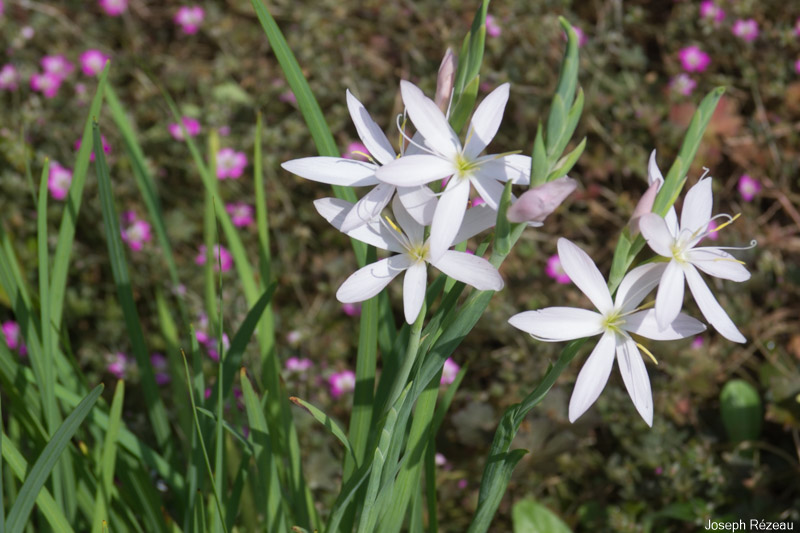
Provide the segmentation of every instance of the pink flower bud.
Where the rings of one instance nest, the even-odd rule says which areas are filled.
[[[454,85],[455,74],[456,70],[456,60],[452,50],[448,48],[441,63],[438,73],[435,101],[436,105],[444,112],[446,112]]]
[[[648,188],[637,204],[629,223],[631,228],[632,237],[638,235],[639,231],[639,219],[644,215],[651,212],[654,204],[655,199],[662,183],[661,181],[655,180]]]
[[[512,204],[508,210],[507,216],[509,221],[514,223],[531,222],[541,225],[545,218],[557,208],[576,188],[577,182],[571,178],[565,176],[533,188],[522,194],[517,201]]]

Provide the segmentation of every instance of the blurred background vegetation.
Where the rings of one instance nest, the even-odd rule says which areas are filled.
[[[579,79],[587,100],[575,140],[588,137],[587,148],[572,174],[580,188],[541,228],[528,230],[501,270],[507,285],[454,357],[469,369],[440,435],[438,450],[447,458],[439,473],[441,530],[464,531],[474,507],[486,452],[503,409],[530,392],[561,346],[536,342],[505,324],[512,313],[552,305],[573,305],[583,297],[573,286],[556,284],[544,271],[561,235],[584,247],[607,274],[616,238],[645,189],[647,157],[655,147],[662,170],[670,166],[697,101],[716,85],[727,87],[688,178],[691,186],[707,166],[714,177],[715,212],[742,213],[741,219],[721,232],[718,245],[745,246],[754,238],[759,246],[739,254],[754,274],[746,284],[713,281],[715,294],[749,341],[737,346],[709,330],[700,340],[648,345],[660,363],[650,369],[656,411],[652,430],[638,417],[616,372],[596,405],[574,425],[567,422],[566,407],[579,364],[561,378],[544,402],[527,417],[514,445],[531,451],[517,467],[493,530],[509,531],[512,503],[529,496],[544,504],[578,531],[686,531],[712,518],[800,520],[800,159],[800,38],[795,32],[800,6],[775,0],[717,1],[726,13],[721,23],[700,16],[699,1],[593,0],[588,2],[496,0],[489,7],[500,34],[488,37],[482,80],[482,94],[504,82],[513,84],[508,109],[492,150],[531,149],[538,121],[544,119],[565,43],[556,16],[564,15],[585,34]],[[150,348],[163,351],[153,295],[157,287],[180,295],[198,320],[203,311],[203,269],[194,262],[203,238],[203,190],[185,145],[169,136],[170,113],[158,86],[172,93],[183,114],[200,120],[202,140],[214,128],[221,132],[220,144],[252,155],[256,111],[264,116],[264,164],[278,289],[274,301],[281,358],[308,357],[314,364],[305,374],[286,374],[289,390],[344,419],[349,411],[349,396],[333,399],[324,385],[331,373],[354,366],[357,322],[335,299],[336,288],[356,267],[348,241],[314,212],[311,201],[331,194],[330,187],[299,179],[279,169],[280,161],[315,154],[310,137],[248,1],[204,2],[205,18],[197,34],[185,35],[172,20],[181,3],[131,0],[125,13],[111,18],[95,2],[11,0],[0,18],[0,62],[14,64],[22,79],[17,90],[0,92],[0,215],[24,265],[36,265],[35,208],[25,176],[26,155],[36,175],[47,156],[70,168],[96,80],[75,70],[51,100],[30,89],[28,81],[44,55],[63,54],[75,64],[83,51],[97,48],[112,57],[110,81],[129,112],[157,182],[184,287],[167,287],[159,248],[153,241],[129,255],[135,293]],[[343,151],[357,137],[344,104],[348,87],[388,132],[402,109],[397,82],[409,78],[432,95],[438,66],[447,46],[457,50],[475,11],[474,3],[452,0],[269,2]],[[107,354],[130,350],[107,259],[96,180],[87,180],[64,313],[70,343],[89,382],[112,381]],[[306,470],[322,509],[339,483],[339,449],[311,419],[298,411]],[[111,148],[109,159],[118,209],[147,217],[129,163],[109,115],[99,120]],[[762,423],[743,438],[723,422],[720,392],[731,380],[743,380],[757,392],[755,416]],[[706,71],[690,73],[697,86],[687,96],[669,84],[682,70],[678,51],[694,44],[712,58]],[[232,271],[224,277],[224,319],[234,332],[248,309]],[[140,436],[150,432],[132,374],[123,419]],[[225,202],[253,202],[251,178],[219,183]],[[760,35],[749,43],[730,31],[736,18],[757,20]],[[762,184],[760,192],[748,202],[736,187],[745,173]],[[390,288],[398,322],[402,320],[399,285]],[[64,204],[50,201],[51,223],[59,220]],[[0,322],[14,319],[6,298],[0,306]],[[256,233],[246,233],[255,256]]]

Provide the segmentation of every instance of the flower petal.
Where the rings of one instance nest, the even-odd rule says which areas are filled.
[[[380,216],[382,209],[389,203],[396,188],[392,185],[380,183],[357,202],[347,214],[341,226],[340,231],[347,233],[360,226],[371,221]]]
[[[374,185],[379,182],[374,173],[378,167],[371,163],[349,159],[332,157],[308,157],[285,162],[281,164],[284,169],[303,178],[322,183],[345,186],[363,186]]]
[[[668,263],[660,280],[656,297],[655,310],[658,324],[661,329],[666,329],[677,317],[683,305],[684,293],[684,270],[678,262],[674,260]]]
[[[664,219],[658,215],[653,213],[646,213],[639,218],[639,228],[651,249],[661,256],[671,258],[673,254],[671,249],[675,239],[669,229]]]
[[[392,203],[392,208],[394,216],[400,227],[406,235],[413,246],[421,246],[424,242],[424,227],[415,220],[408,212],[405,208],[401,200],[396,196]]]
[[[655,183],[659,183],[659,187],[664,184],[664,179],[662,174],[657,164],[656,159],[656,150],[654,149],[650,155],[648,166],[648,183],[651,184]]]
[[[452,246],[454,239],[460,229],[469,198],[470,184],[469,180],[458,179],[449,181],[447,188],[440,198],[432,222],[429,243],[429,259],[432,264],[440,258],[445,251]]]
[[[583,414],[598,398],[608,380],[613,365],[615,348],[615,334],[608,332],[602,336],[582,368],[577,378],[569,404],[569,419],[572,423]]]
[[[509,95],[510,83],[504,83],[491,92],[480,104],[473,115],[467,136],[467,142],[464,148],[464,155],[472,160],[482,152],[495,136],[500,125]]]
[[[429,187],[423,185],[416,187],[398,187],[397,192],[403,205],[411,216],[420,224],[427,227],[431,224],[438,200],[435,194]]]
[[[671,322],[664,330],[660,329],[656,320],[656,313],[654,309],[637,312],[627,316],[624,329],[631,332],[653,340],[674,340],[681,339],[696,335],[706,330],[706,326],[698,320],[683,313],[679,313],[676,319]]]
[[[711,178],[704,178],[692,187],[688,192],[685,198],[682,210],[680,224],[681,230],[688,230],[692,232],[699,229],[705,231],[711,218],[712,204],[713,200],[712,195],[712,187]]]
[[[367,223],[348,232],[349,236],[378,248],[402,253],[404,249],[393,232],[382,224],[377,222]],[[353,207],[352,203],[336,198],[322,198],[314,201],[314,205],[320,215],[340,231],[346,217]]]
[[[336,294],[337,299],[343,303],[352,303],[364,301],[378,294],[393,279],[401,272],[411,266],[412,262],[408,256],[402,254],[393,256],[365,266],[354,273],[341,285]]]
[[[473,176],[470,181],[480,196],[490,208],[496,211],[499,207],[504,190],[504,186],[494,179],[488,178],[484,178],[478,179],[477,177]]]
[[[497,212],[491,208],[492,207],[485,203],[468,209],[465,214],[460,228],[454,239],[453,243],[460,243],[495,225],[497,217]]]
[[[592,302],[601,314],[612,310],[613,304],[605,281],[593,261],[585,252],[572,242],[564,238],[558,238],[558,252],[562,267],[573,282]]]
[[[635,342],[629,337],[618,336],[616,350],[618,366],[627,390],[637,410],[648,425],[652,427],[653,413],[653,407],[652,394],[649,377],[644,362]]]
[[[374,122],[365,108],[361,103],[348,89],[346,92],[347,103],[351,118],[356,128],[358,135],[372,156],[382,164],[386,164],[395,159],[395,152],[381,128]]]
[[[404,315],[407,323],[412,324],[417,318],[421,309],[425,296],[427,280],[427,264],[424,262],[418,262],[407,268],[404,278],[403,292],[404,304]]]
[[[689,261],[695,266],[704,272],[714,277],[740,282],[750,279],[750,273],[742,263],[737,260],[730,254],[720,249],[714,247],[692,248],[688,253]]]
[[[602,315],[596,312],[578,308],[564,307],[550,307],[545,309],[522,312],[511,317],[508,322],[513,326],[530,334],[540,340],[550,342],[565,341],[594,336],[603,332]]]
[[[635,268],[626,274],[620,284],[615,297],[615,306],[619,308],[623,314],[634,310],[641,302],[658,284],[666,267],[666,263],[649,263]]]
[[[410,82],[403,79],[400,83],[402,98],[410,118],[417,130],[422,134],[426,145],[448,159],[454,158],[461,148],[459,140],[442,112],[431,99],[427,98],[420,89]]]
[[[433,266],[452,278],[467,284],[479,290],[486,290],[499,291],[505,286],[503,280],[496,268],[483,258],[464,252],[447,250],[436,260],[430,262]]]
[[[480,157],[477,161],[480,165],[479,169],[475,172],[475,176],[491,178],[504,182],[510,180],[512,183],[526,185],[530,183],[531,157],[519,154],[504,155],[506,156],[490,155]]]
[[[401,187],[412,187],[443,179],[455,173],[455,169],[450,161],[435,155],[421,154],[417,155],[406,155],[378,168],[375,173],[379,181]]]
[[[745,337],[741,334],[715,298],[697,270],[691,265],[687,265],[685,272],[686,278],[691,292],[701,312],[708,322],[724,337],[734,342],[742,343],[746,342]]]
[[[508,220],[515,223],[526,222],[534,222],[541,223],[576,189],[577,181],[565,176],[550,182],[534,187],[523,193],[517,201],[512,204],[508,211]]]

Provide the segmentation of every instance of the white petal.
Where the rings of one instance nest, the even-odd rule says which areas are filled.
[[[639,228],[643,236],[652,250],[658,254],[665,257],[673,257],[672,246],[674,242],[674,238],[667,225],[664,219],[658,215],[653,213],[648,213],[641,216],[639,220]]]
[[[490,208],[496,211],[499,207],[504,190],[504,186],[494,179],[488,178],[477,179],[474,175],[470,180],[472,184],[480,196]]]
[[[435,194],[429,187],[423,185],[416,187],[398,187],[397,191],[401,201],[408,212],[418,223],[424,226],[428,226],[431,224],[438,200]]]
[[[618,336],[616,350],[619,369],[630,397],[639,413],[648,425],[652,427],[653,413],[653,405],[651,388],[648,374],[642,357],[633,339]]]
[[[510,180],[512,183],[526,185],[530,183],[531,157],[518,154],[511,154],[505,156],[489,155],[478,158],[477,162],[481,164],[475,175],[483,176],[495,179],[504,182]]]
[[[356,228],[379,217],[383,209],[390,201],[395,190],[395,186],[383,183],[380,183],[356,203],[346,216],[339,231],[347,233]]]
[[[712,187],[711,178],[703,178],[688,191],[683,204],[680,224],[681,230],[688,230],[692,232],[699,229],[705,230],[707,227],[711,218],[712,204],[713,200],[712,195]]]
[[[582,368],[577,378],[569,404],[569,419],[572,423],[578,418],[596,401],[608,380],[613,365],[615,348],[615,337],[613,333],[607,332],[602,336]]]
[[[485,203],[468,209],[465,214],[460,228],[453,242],[460,243],[495,225],[497,217],[497,212],[491,208],[492,207]]]
[[[411,265],[412,261],[406,255],[396,255],[362,267],[352,275],[339,287],[336,296],[341,303],[352,303],[364,301],[378,294],[396,276]]]
[[[592,302],[601,313],[606,313],[613,308],[612,300],[605,281],[593,261],[585,252],[572,242],[564,238],[558,238],[558,253],[562,267],[573,282]]]
[[[375,174],[380,181],[400,187],[412,187],[443,179],[455,173],[455,169],[451,161],[442,158],[438,156],[426,154],[407,155],[378,168]]]
[[[677,215],[674,207],[670,207],[669,211],[667,213],[664,218],[666,225],[671,234],[677,236],[679,233],[679,227]]]
[[[400,227],[406,235],[413,246],[421,246],[424,241],[424,227],[415,220],[408,212],[405,208],[401,200],[396,196],[392,203],[392,208],[394,216]]]
[[[706,326],[701,322],[685,314],[681,313],[664,329],[660,329],[657,323],[655,310],[651,309],[650,310],[642,311],[628,315],[623,329],[650,339],[657,340],[674,340],[681,339],[696,335],[706,330]]]
[[[664,179],[662,174],[657,164],[656,159],[656,150],[654,149],[651,153],[649,160],[648,167],[648,183],[651,184],[658,182],[660,183],[659,187],[664,184]]]
[[[430,248],[429,255],[432,263],[441,257],[444,252],[453,245],[453,241],[459,230],[465,213],[469,197],[470,185],[470,180],[458,179],[449,181],[447,188],[440,198],[432,222],[429,243]]]
[[[504,83],[491,92],[480,104],[473,115],[467,137],[468,141],[464,149],[465,156],[472,160],[482,152],[495,136],[501,122],[506,104],[508,100],[510,84]]]
[[[427,264],[424,262],[419,262],[407,268],[404,278],[403,292],[404,304],[404,313],[407,323],[412,324],[417,318],[421,309],[425,296],[427,280]]]
[[[688,252],[689,261],[698,268],[711,276],[738,282],[742,282],[750,279],[750,274],[744,265],[728,253],[720,249],[712,247],[694,248]]]
[[[746,342],[745,337],[741,334],[715,298],[697,270],[691,265],[687,265],[685,273],[688,284],[695,301],[706,320],[724,337],[734,342],[742,343]]]
[[[452,278],[467,284],[479,290],[485,290],[500,291],[504,285],[503,280],[496,268],[483,258],[464,252],[449,250],[443,253],[436,261],[431,261],[431,264],[444,273]]]
[[[511,317],[508,322],[513,326],[532,335],[537,339],[549,342],[565,341],[594,336],[603,332],[602,315],[593,311],[583,309],[566,307],[551,307],[546,309],[522,312]]]
[[[394,234],[382,224],[375,222],[362,225],[347,233],[351,237],[376,247],[400,253],[405,251]],[[320,215],[340,231],[346,217],[353,207],[352,203],[336,198],[325,198],[314,201],[314,205]]]
[[[453,158],[460,150],[461,146],[455,133],[450,126],[442,112],[431,99],[427,98],[420,89],[410,82],[403,80],[400,82],[402,98],[409,116],[415,127],[424,138],[426,145],[448,158]]]
[[[678,262],[674,260],[668,263],[660,280],[656,297],[655,310],[658,324],[661,329],[666,329],[677,317],[683,305],[684,293],[684,270]]]
[[[658,284],[666,267],[666,263],[649,263],[635,268],[625,275],[618,288],[615,299],[615,304],[623,313],[627,313],[635,309],[641,302]]]
[[[346,95],[349,112],[360,138],[372,156],[383,165],[395,159],[395,152],[381,128],[376,124],[360,101],[347,89]]]
[[[378,184],[378,180],[375,175],[377,165],[371,163],[342,158],[328,157],[308,157],[285,162],[281,164],[284,169],[303,178],[332,185],[351,186],[365,186]]]

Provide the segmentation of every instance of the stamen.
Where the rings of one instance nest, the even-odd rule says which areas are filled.
[[[374,159],[372,156],[367,153],[357,150],[349,152],[351,155],[353,154],[361,156],[367,159],[372,163],[377,165],[378,164]]]
[[[400,120],[401,115],[398,115],[397,120],[397,126],[400,133],[401,137],[413,145],[425,152],[429,154],[439,156],[437,157],[442,157],[441,155],[425,146],[417,143],[412,140],[405,132],[405,121],[401,127]],[[401,146],[405,143],[401,142]]]
[[[751,240],[749,245],[748,246],[738,247],[721,247],[715,246],[714,248],[721,250],[748,250],[752,249],[757,246],[757,242],[754,238],[754,240]]]
[[[403,233],[399,227],[387,216],[384,216],[384,217],[386,221],[391,227],[393,229],[397,232],[401,234]]]
[[[706,167],[702,167],[702,168],[704,171],[700,178],[699,179],[701,180],[705,178],[706,176],[710,171],[710,169]]]
[[[732,217],[726,222],[719,226],[709,231],[708,233],[715,233],[734,222],[737,219],[741,216],[741,213],[738,213]]]
[[[402,247],[407,250],[410,250],[412,248],[411,243],[409,239],[403,232],[387,215],[378,219],[383,226],[387,228],[400,245]]]
[[[649,356],[652,361],[658,366],[658,362],[651,352],[640,343],[636,343],[636,346],[648,356]]]

